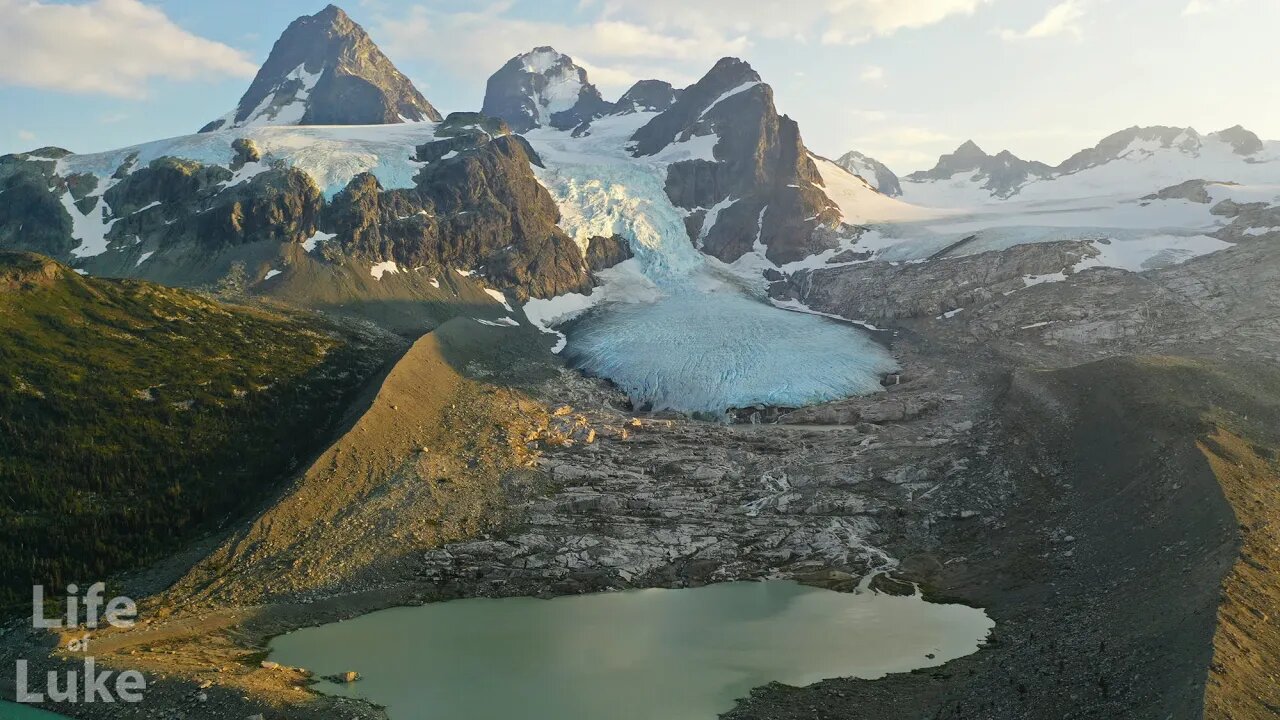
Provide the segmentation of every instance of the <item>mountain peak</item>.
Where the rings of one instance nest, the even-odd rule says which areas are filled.
[[[222,118],[206,125],[202,132],[255,125],[321,125],[388,124],[409,121],[438,120],[442,117],[380,50],[361,26],[335,5],[329,5],[314,15],[301,17],[292,22],[277,41],[267,59],[236,108]]]
[[[1258,136],[1241,125],[1237,125],[1211,134],[1210,137],[1229,144],[1237,155],[1250,156],[1262,151],[1265,146]]]
[[[589,82],[586,70],[575,63],[572,58],[548,46],[540,46],[512,58],[488,80],[482,113],[504,120],[517,132],[523,133],[538,127],[549,126],[559,129],[569,129],[609,112],[613,106],[604,100],[597,88]]]
[[[887,166],[877,160],[857,151],[849,151],[836,160],[835,164],[849,172],[860,177],[882,194],[891,197],[897,197],[903,194],[899,179]]]
[[[925,182],[935,180],[946,180],[960,174],[969,173],[996,197],[1007,197],[1017,192],[1019,188],[1031,179],[1047,177],[1053,169],[1042,163],[1023,160],[1006,149],[994,156],[990,156],[973,141],[968,140],[950,154],[943,155],[932,170],[913,173],[905,178],[912,182]]]
[[[749,63],[735,57],[723,57],[716,63],[699,83],[707,83],[736,85],[749,82],[761,82],[762,78]]]

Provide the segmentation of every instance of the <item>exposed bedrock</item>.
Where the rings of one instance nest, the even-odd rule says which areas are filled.
[[[481,131],[434,141],[418,148],[419,157],[437,158],[421,170],[412,189],[383,190],[371,173],[356,177],[325,210],[324,228],[338,235],[344,253],[376,262],[388,260],[410,267],[449,268],[478,272],[499,287],[512,290],[520,299],[590,291],[591,279],[579,247],[557,226],[560,210],[529,167],[537,159],[523,138],[511,134],[491,139]]]
[[[234,155],[229,167],[164,156],[140,168],[131,158],[105,184],[92,175],[58,176],[54,159],[28,154],[0,158],[0,189],[10,201],[0,204],[0,248],[38,251],[97,275],[141,277],[174,285],[207,287],[219,284],[237,271],[252,285],[271,269],[293,265],[291,250],[322,234],[332,240],[308,249],[306,258],[336,266],[351,262],[373,265],[388,262],[440,276],[447,270],[475,272],[491,285],[521,299],[589,291],[593,283],[582,251],[558,226],[559,210],[530,167],[541,162],[527,142],[501,121],[474,113],[455,113],[439,126],[436,139],[410,150],[423,165],[411,188],[385,190],[371,173],[360,174],[328,202],[309,175],[279,162],[268,165],[252,140],[228,139]],[[73,221],[71,211],[87,216],[87,222]],[[102,223],[101,239],[91,238]]]
[[[793,261],[833,246],[833,236],[814,231],[839,226],[840,213],[816,184],[821,179],[803,143],[797,123],[777,113],[772,90],[748,64],[733,57],[720,60],[705,77],[682,92],[673,105],[637,131],[633,137],[636,156],[654,155],[672,144],[711,134],[718,136],[713,161],[689,160],[671,164],[665,188],[674,205],[693,211],[702,220],[689,223],[690,239],[707,253],[726,261],[734,261],[760,243],[766,247],[768,259],[778,263]]]
[[[1097,250],[1087,241],[1061,241],[1048,243],[1021,245],[1005,250],[920,263],[892,263],[879,261],[802,271],[772,285],[769,294],[778,299],[795,298],[816,310],[852,319],[879,322],[910,318],[932,317],[1002,297],[1027,287],[1027,278],[1067,272],[1083,260],[1097,255]]]

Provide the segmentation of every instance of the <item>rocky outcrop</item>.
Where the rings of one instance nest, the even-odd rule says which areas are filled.
[[[0,204],[0,249],[33,251],[54,257],[67,257],[75,245],[72,237],[72,218],[57,197],[67,191],[67,182],[55,173],[55,159],[36,153],[0,156],[0,195],[4,196]]]
[[[796,122],[776,112],[772,90],[748,64],[735,58],[722,58],[704,78],[685,90],[669,109],[654,118],[633,135],[633,153],[638,157],[655,155],[675,144],[713,134],[717,137],[713,159],[694,159],[670,164],[665,188],[674,205],[691,211],[687,223],[691,241],[705,252],[730,263],[754,248],[757,242],[765,246],[768,258],[777,263],[793,261],[834,246],[834,236],[828,232],[840,224],[841,213],[820,189],[821,178],[801,138]]]
[[[586,261],[589,268],[593,273],[610,268],[633,257],[629,244],[624,237],[615,235],[610,237],[596,236],[590,238],[586,252]]]
[[[1026,287],[1026,278],[1071,272],[1082,260],[1098,255],[1098,250],[1086,241],[1060,241],[1015,246],[1010,249],[920,263],[899,264],[880,261],[803,271],[770,286],[770,295],[776,299],[797,299],[814,310],[856,320],[880,323],[910,318],[929,318],[992,300]]]
[[[540,127],[551,127],[568,130],[610,112],[614,106],[604,100],[597,88],[589,82],[587,72],[566,55],[544,46],[513,58],[488,79],[482,110],[483,114],[504,120],[514,131],[522,133]]]
[[[902,195],[902,190],[899,179],[887,166],[875,159],[856,151],[849,151],[834,162],[847,171],[864,179],[869,184],[881,193],[890,197],[898,197]]]
[[[441,120],[440,114],[376,46],[366,32],[339,8],[330,5],[316,15],[297,18],[280,38],[235,110],[205,126],[200,132],[263,124],[338,125],[377,124]]]
[[[293,169],[275,168],[259,173],[246,182],[227,187],[232,174],[228,169],[167,156],[131,173],[104,193],[103,200],[117,219],[105,237],[119,247],[133,243],[156,249],[188,242],[209,251],[226,246],[257,242],[300,243],[314,234],[322,202],[320,192],[307,174]]]
[[[494,137],[482,131],[457,134],[419,146],[418,159],[434,158],[415,178],[415,188],[384,190],[372,174],[356,176],[325,210],[323,228],[337,235],[342,253],[376,263],[388,261],[437,273],[451,269],[478,273],[499,288],[512,290],[521,300],[531,297],[550,297],[567,292],[588,292],[592,282],[578,246],[558,228],[559,209],[530,169],[536,157],[523,138],[512,134]]]
[[[1264,144],[1256,134],[1239,125],[1210,134],[1210,137],[1231,145],[1236,154],[1248,157],[1261,152],[1264,148]]]
[[[441,123],[433,141],[403,151],[422,165],[412,186],[386,190],[371,173],[358,175],[328,203],[308,173],[266,157],[250,139],[230,140],[228,167],[165,155],[140,166],[132,153],[110,177],[87,174],[58,175],[56,161],[38,156],[8,156],[0,160],[0,190],[21,202],[0,203],[0,249],[36,250],[95,275],[140,277],[178,286],[220,287],[230,278],[237,291],[280,291],[327,308],[339,296],[351,303],[410,284],[415,301],[441,288],[426,281],[454,270],[478,273],[489,287],[512,291],[516,298],[548,297],[567,292],[589,292],[593,281],[580,249],[558,226],[559,208],[534,175],[531,165],[541,163],[528,144],[501,121],[474,113],[457,113]],[[390,283],[370,289],[335,279],[322,291],[308,293],[296,283],[257,285],[291,269],[319,283],[354,271],[368,276],[369,266],[384,263],[433,271],[418,283]],[[596,261],[611,262],[622,250],[605,247]],[[322,246],[308,242],[314,238],[329,238]]]
[[[669,109],[680,96],[681,91],[676,89],[668,82],[656,80],[641,80],[632,86],[617,102],[613,112],[617,114],[628,114],[636,112],[663,112]]]
[[[977,144],[970,140],[961,145],[955,152],[942,156],[934,169],[913,173],[905,178],[910,182],[921,182],[947,180],[962,174],[970,174],[974,181],[979,183],[995,197],[1006,198],[1014,194],[1029,181],[1050,177],[1054,169],[1043,163],[1023,160],[1006,150],[992,156],[983,151]]]
[[[41,255],[28,252],[10,252],[0,251],[0,292],[25,292],[38,288],[49,287],[65,274],[65,267],[55,261]]]
[[[1189,180],[1183,183],[1162,189],[1156,193],[1142,197],[1142,201],[1181,199],[1202,204],[1207,204],[1213,201],[1207,190],[1208,180]]]

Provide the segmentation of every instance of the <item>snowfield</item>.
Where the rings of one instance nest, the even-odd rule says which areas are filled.
[[[278,161],[309,174],[329,199],[344,187],[352,178],[363,172],[372,172],[385,188],[408,188],[422,164],[412,160],[416,146],[434,140],[436,123],[406,123],[390,125],[353,126],[258,126],[176,137],[100,153],[68,156],[58,162],[57,174],[90,173],[105,181],[131,156],[136,155],[135,168],[140,168],[161,157],[172,157],[228,167],[235,157],[231,145],[237,137],[252,140],[262,154],[262,160],[241,170],[231,184],[245,180]]]

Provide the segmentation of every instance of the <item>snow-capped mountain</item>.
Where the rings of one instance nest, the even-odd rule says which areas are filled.
[[[352,125],[431,121],[441,121],[441,115],[379,49],[360,25],[351,20],[341,8],[331,5],[315,15],[298,18],[286,30],[275,44],[268,58],[235,109],[204,127],[201,132],[261,125]]]
[[[504,120],[517,132],[525,132],[535,128],[547,126],[567,130],[611,111],[614,106],[604,100],[597,88],[589,82],[587,72],[567,56],[545,45],[513,58],[488,79],[482,112],[486,115]]]
[[[1044,200],[1127,194],[1138,197],[1193,180],[1254,184],[1280,181],[1280,143],[1262,141],[1253,133],[1239,126],[1203,136],[1192,128],[1135,126],[1107,136],[1095,146],[1078,152],[1054,168],[1039,162],[1021,160],[1007,151],[991,157],[970,141],[954,152],[941,158],[935,169],[913,173],[903,178],[904,199],[915,203],[943,207],[958,207],[1009,200]]]
[[[890,197],[898,197],[902,195],[902,191],[899,179],[887,166],[877,160],[857,151],[850,151],[838,158],[835,163],[849,172],[862,178],[878,191]]]
[[[841,211],[821,190],[821,178],[803,143],[796,122],[777,113],[772,90],[748,64],[734,57],[720,60],[701,80],[684,90],[673,105],[635,132],[632,138],[634,156],[641,159],[686,148],[689,158],[669,165],[665,187],[674,205],[688,212],[686,223],[692,243],[706,252],[730,263],[761,245],[774,263],[794,260],[836,245],[835,232],[841,222]]]

